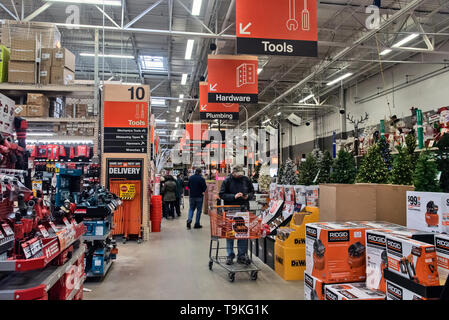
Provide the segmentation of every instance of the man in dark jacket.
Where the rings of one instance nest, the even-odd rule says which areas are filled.
[[[219,194],[220,198],[224,201],[224,205],[239,205],[245,210],[249,210],[249,200],[253,199],[254,195],[254,188],[249,178],[244,175],[242,166],[235,166],[233,169],[231,174],[223,181]],[[238,252],[237,263],[250,264],[251,262],[247,254],[248,246],[248,239],[241,239],[237,241]],[[227,257],[226,264],[231,265],[235,256],[233,248],[234,248],[234,239],[227,239]]]
[[[163,196],[163,201],[165,205],[167,212],[166,211],[167,216],[167,220],[169,215],[170,216],[174,219],[175,218],[175,214],[174,212],[176,199],[177,185],[175,179],[170,175],[169,175],[165,177],[165,182],[162,188],[161,192]]]
[[[189,187],[189,211],[187,223],[187,229],[190,229],[195,209],[197,210],[195,223],[194,227],[195,229],[202,228],[200,224],[200,220],[202,209],[204,192],[206,191],[207,187],[205,180],[201,175],[201,168],[197,168],[194,175],[189,178],[188,189]]]

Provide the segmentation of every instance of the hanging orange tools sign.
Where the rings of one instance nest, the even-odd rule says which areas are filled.
[[[237,0],[236,5],[236,21],[237,53],[242,54],[274,55],[295,56],[304,56],[317,57],[317,0],[311,0]]]
[[[250,104],[258,102],[258,60],[256,56],[240,55],[241,56],[229,55],[208,55],[208,80],[209,86],[208,103],[223,103]]]
[[[229,104],[223,103],[209,103],[208,100],[209,86],[208,82],[199,82],[200,108],[200,119],[211,120],[217,119],[232,120],[239,120],[239,105],[230,103]]]

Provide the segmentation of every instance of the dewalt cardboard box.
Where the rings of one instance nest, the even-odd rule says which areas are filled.
[[[73,72],[75,71],[75,55],[67,49],[65,48],[55,48],[54,50],[53,48],[52,61],[52,66],[55,67],[59,67],[63,68],[64,67],[68,69]]]
[[[325,284],[319,279],[314,277],[306,272],[304,274],[304,296],[305,300],[325,300],[324,297],[324,292]]]
[[[73,84],[75,77],[74,72],[64,67],[55,66],[51,66],[51,79],[50,83],[52,84],[59,85],[68,85]]]
[[[330,222],[324,222],[320,223],[306,223],[306,269],[308,273],[326,283],[353,282],[364,281],[366,278],[366,256],[365,233],[368,228],[365,226],[346,223]]]
[[[8,68],[10,57],[10,51],[6,46],[2,45],[0,45],[0,83],[9,81],[8,80]]]
[[[11,61],[10,59],[8,69],[8,83],[17,83],[36,84],[36,65],[34,62],[22,61]]]
[[[11,54],[10,59],[14,61],[23,61],[36,62],[37,54],[39,47],[39,42],[33,38],[27,39],[22,39],[19,37],[13,37],[11,40]]]
[[[276,240],[274,249],[275,259],[274,264],[274,268],[275,272],[279,275],[285,280],[304,280],[304,273],[306,269],[305,248],[304,244],[294,247],[289,247],[282,245],[282,242]]]
[[[337,284],[325,285],[325,300],[385,300],[385,294],[379,291],[367,288],[364,282],[360,282],[356,283],[345,283]]]

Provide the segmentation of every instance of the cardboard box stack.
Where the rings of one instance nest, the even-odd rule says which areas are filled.
[[[49,100],[45,95],[38,93],[28,93],[27,98],[27,117],[49,117]]]
[[[40,45],[38,40],[34,37],[27,37],[23,38],[15,37],[10,42],[11,46],[10,51],[10,60],[8,68],[8,82],[15,83],[36,84],[36,59],[38,56],[39,47]]]
[[[449,243],[444,240],[449,238],[445,235],[413,229],[387,222],[356,221],[340,223],[314,223],[306,225],[306,252],[305,299],[322,298],[330,300],[349,300],[353,299],[362,300],[376,299],[382,295],[388,300],[409,300],[414,299],[425,300],[438,298],[449,271],[448,263]],[[357,291],[362,288],[363,294]],[[366,280],[359,284],[353,283]],[[357,287],[356,293],[353,286]]]
[[[51,66],[50,79],[50,84],[65,85],[73,84],[75,77],[74,73],[75,69],[75,55],[66,48],[62,48],[58,49],[53,49],[52,52]]]

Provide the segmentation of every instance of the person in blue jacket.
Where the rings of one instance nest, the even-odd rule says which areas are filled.
[[[202,170],[201,168],[196,168],[195,173],[189,179],[188,185],[189,191],[189,210],[187,224],[187,229],[191,229],[191,225],[195,209],[197,210],[195,223],[194,228],[197,229],[202,228],[200,221],[202,210],[204,194],[207,188],[207,186],[204,178],[201,176]]]

